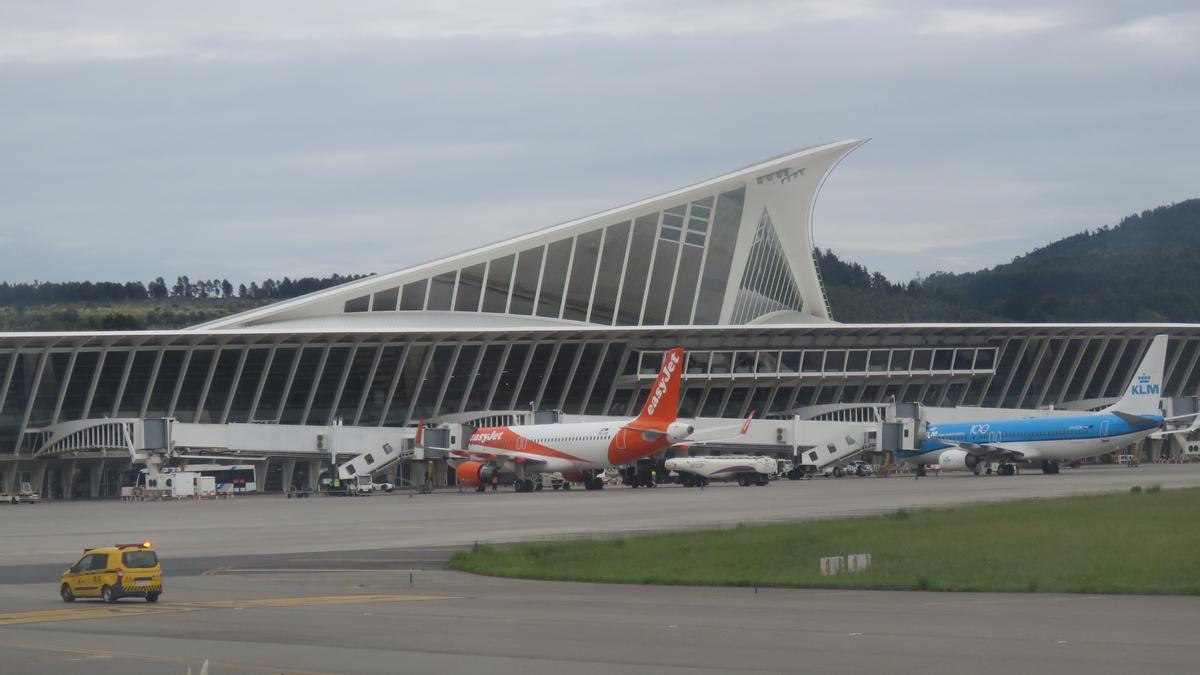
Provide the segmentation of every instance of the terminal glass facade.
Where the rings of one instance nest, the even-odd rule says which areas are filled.
[[[776,415],[815,405],[915,401],[936,406],[1031,407],[1098,407],[1118,397],[1156,331],[1152,326],[1108,331],[1095,327],[976,327],[874,334],[867,328],[758,329],[720,334],[721,349],[708,348],[718,329],[632,332],[626,336],[555,333],[502,334],[461,339],[397,334],[249,335],[220,344],[194,344],[194,335],[143,336],[107,346],[87,337],[36,340],[0,351],[0,450],[15,453],[23,434],[54,423],[90,417],[169,416],[185,422],[328,425],[335,420],[366,426],[407,426],[422,418],[527,408],[559,409],[568,414],[631,416],[645,398],[666,348],[677,344],[687,349],[680,414],[732,417]],[[1175,330],[1168,351],[1165,396],[1200,396],[1200,327]]]

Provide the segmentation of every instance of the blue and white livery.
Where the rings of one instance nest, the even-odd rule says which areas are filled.
[[[1138,442],[1161,428],[1164,422],[1161,403],[1167,335],[1156,335],[1121,399],[1115,404],[1099,412],[1074,416],[1028,419],[1002,419],[935,425],[928,425],[918,450],[898,454],[903,458],[921,465],[937,464],[948,470],[970,470],[976,473],[997,461],[1001,475],[1012,475],[1016,462],[1041,462],[1043,473],[1058,473],[1059,461],[1101,455]]]

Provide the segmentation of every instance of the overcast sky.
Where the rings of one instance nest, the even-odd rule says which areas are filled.
[[[844,160],[826,183],[815,212],[815,242],[900,280],[938,270],[964,271],[993,265],[1061,236],[1115,222],[1132,212],[1200,195],[1200,6],[1194,1],[973,2],[852,0],[695,2],[665,0],[360,2],[82,2],[0,0],[0,280],[147,280],[157,276],[227,277],[235,282],[272,277],[389,271],[698,181],[797,147],[854,137],[873,139]]]

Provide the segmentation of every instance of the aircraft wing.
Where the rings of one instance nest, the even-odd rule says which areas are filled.
[[[458,460],[492,461],[503,460],[509,460],[519,464],[524,464],[528,467],[535,468],[546,463],[544,461],[519,454],[499,451],[497,452],[483,452],[471,450],[449,450],[451,457]]]
[[[1017,460],[1024,459],[1038,453],[1032,453],[1021,443],[987,443],[981,444],[965,441],[960,441],[939,437],[930,439],[938,442],[957,447],[975,456],[991,458],[1005,458]]]

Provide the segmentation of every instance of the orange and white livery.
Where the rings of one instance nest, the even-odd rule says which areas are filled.
[[[460,485],[484,487],[499,479],[501,475],[514,476],[518,491],[525,491],[532,483],[525,478],[526,473],[561,472],[566,481],[583,483],[588,490],[601,486],[594,476],[597,470],[612,466],[628,465],[680,443],[692,436],[695,430],[692,425],[677,420],[684,350],[676,347],[665,354],[660,372],[639,415],[634,420],[538,425],[507,426],[480,428],[470,436],[468,450],[457,452],[456,476]]]

